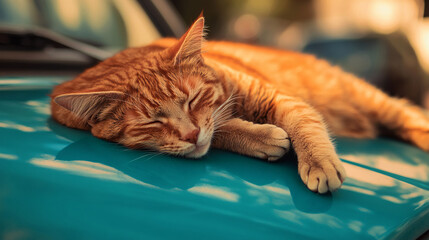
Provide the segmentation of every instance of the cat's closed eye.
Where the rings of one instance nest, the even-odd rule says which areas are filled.
[[[195,94],[193,98],[189,101],[188,106],[189,109],[192,109],[193,105],[195,105],[196,99],[200,96],[201,92],[200,90],[197,94]]]
[[[147,125],[160,125],[165,124],[163,122],[158,120],[153,120],[155,121],[152,121],[142,124],[146,126]]]

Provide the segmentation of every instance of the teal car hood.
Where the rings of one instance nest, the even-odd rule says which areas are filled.
[[[0,236],[22,239],[158,239],[162,238],[229,239],[409,239],[417,237],[429,229],[429,155],[415,147],[389,139],[360,140],[352,139],[336,139],[336,146],[349,176],[340,190],[323,196],[310,192],[301,181],[297,173],[296,159],[291,153],[282,161],[271,163],[219,150],[211,150],[207,156],[197,160],[178,158],[151,152],[130,150],[116,144],[97,139],[87,132],[66,128],[50,118],[49,94],[53,86],[65,78],[0,78]]]

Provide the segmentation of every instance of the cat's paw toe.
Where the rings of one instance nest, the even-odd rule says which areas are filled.
[[[315,164],[303,163],[299,163],[299,173],[303,181],[311,191],[323,194],[329,191],[333,192],[341,187],[342,183],[345,179],[346,176],[345,171],[341,164],[342,163],[338,160],[334,162],[327,162]]]
[[[281,158],[285,154],[289,151],[290,147],[290,140],[287,133],[281,128],[271,124],[255,124],[249,122],[247,130],[251,133],[240,140],[243,146],[243,149],[240,149],[239,152],[251,156],[270,161],[275,161]]]
[[[256,157],[270,161],[275,161],[281,158],[288,150],[282,147],[270,145],[261,145],[261,148],[258,150],[256,150],[255,155]]]
[[[274,125],[269,125],[268,132],[269,130],[269,138],[275,140],[283,141],[285,140],[289,140],[289,137],[287,133],[281,128]]]
[[[269,161],[276,161],[289,151],[290,147],[290,141],[287,133],[283,129],[278,127],[274,125],[270,125],[266,124],[264,131],[264,137],[260,140],[263,142],[262,147],[260,151],[268,155],[263,158]]]

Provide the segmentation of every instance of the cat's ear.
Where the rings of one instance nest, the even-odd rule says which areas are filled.
[[[174,56],[173,60],[175,64],[181,61],[182,59],[192,57],[202,61],[201,50],[202,52],[202,46],[205,39],[204,38],[205,33],[204,32],[204,17],[202,11],[200,15],[197,19],[183,36],[179,40],[177,44],[170,48],[170,53]]]
[[[59,95],[54,98],[55,103],[72,112],[84,120],[88,120],[91,119],[105,109],[106,105],[111,102],[123,98],[125,94],[121,92],[117,91],[101,91],[99,92],[77,93],[63,94]]]

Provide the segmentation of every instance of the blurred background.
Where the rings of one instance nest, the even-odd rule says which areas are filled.
[[[0,75],[27,74],[47,74],[68,74],[73,75],[124,48],[145,45],[161,37],[169,36],[180,37],[203,9],[208,29],[208,40],[229,40],[271,46],[277,48],[311,53],[363,78],[394,96],[404,97],[429,109],[429,0],[245,0],[46,0],[0,0]]]
[[[404,97],[429,108],[428,80],[429,66],[429,18],[423,18],[429,16],[429,1],[417,0],[266,0],[233,0],[202,1],[192,0],[177,0],[172,2],[189,25],[203,8],[207,20],[209,39],[225,39],[311,53],[328,60],[333,64],[366,79],[394,96]]]

